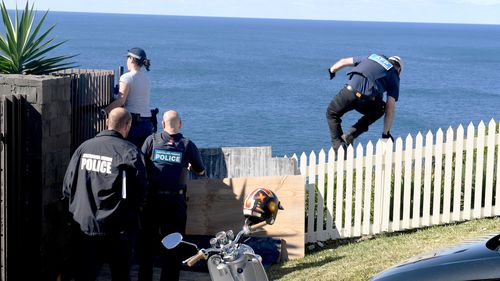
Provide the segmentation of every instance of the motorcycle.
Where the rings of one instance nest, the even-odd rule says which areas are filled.
[[[251,225],[247,219],[241,231],[235,237],[232,230],[218,232],[210,241],[211,248],[203,249],[199,249],[197,245],[189,242],[183,241],[183,236],[179,233],[172,233],[164,237],[161,242],[165,248],[172,249],[176,247],[181,243],[187,244],[195,247],[199,252],[186,260],[182,263],[192,266],[202,259],[208,259],[207,264],[210,276],[212,281],[268,281],[267,275],[262,264],[262,260],[261,256],[257,255],[251,247],[241,242],[242,237],[250,234],[258,229],[268,224],[264,221]]]

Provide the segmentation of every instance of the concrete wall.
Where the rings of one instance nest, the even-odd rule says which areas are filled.
[[[40,124],[32,124],[33,128],[39,126],[41,130],[40,140],[41,148],[41,175],[42,173],[41,185],[46,193],[44,195],[43,201],[49,204],[61,198],[61,186],[63,177],[70,158],[71,124],[70,87],[70,77],[41,76],[21,75],[0,75],[0,95],[11,95],[15,94],[26,95],[27,101],[32,105],[35,114],[40,114],[40,119],[34,122],[40,122]],[[35,118],[27,118],[32,122]]]
[[[0,95],[25,95],[30,105],[27,118],[29,131],[26,132],[28,141],[26,145],[31,157],[29,166],[37,171],[31,171],[29,175],[35,175],[36,178],[31,178],[32,186],[32,192],[39,195],[38,206],[27,206],[35,209],[34,212],[39,214],[39,227],[41,234],[33,233],[33,239],[40,241],[40,249],[34,249],[35,254],[40,254],[42,275],[47,277],[53,273],[59,265],[57,260],[60,259],[65,233],[61,231],[65,223],[63,214],[67,207],[62,205],[61,199],[61,188],[65,170],[70,158],[71,130],[70,77],[19,75],[0,75]]]

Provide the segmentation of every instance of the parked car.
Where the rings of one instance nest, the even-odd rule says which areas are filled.
[[[371,278],[372,281],[388,281],[403,280],[407,281],[420,280],[436,281],[479,280],[498,280],[500,277],[500,234],[478,238],[471,241],[468,241],[452,247],[418,256],[384,271]]]

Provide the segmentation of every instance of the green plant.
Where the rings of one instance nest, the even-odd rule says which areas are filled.
[[[49,11],[45,12],[39,22],[35,24],[35,16],[34,5],[29,8],[28,1],[20,16],[16,6],[14,23],[10,18],[4,1],[2,1],[1,10],[2,18],[5,29],[5,36],[0,35],[0,73],[15,74],[43,74],[75,67],[73,62],[67,61],[75,56],[62,55],[51,57],[46,57],[47,53],[67,41],[61,42],[51,45],[55,38],[46,39],[50,32],[54,29],[54,25],[37,37]]]

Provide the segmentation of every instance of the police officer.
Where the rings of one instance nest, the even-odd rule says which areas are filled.
[[[119,80],[119,92],[117,98],[110,104],[104,108],[104,112],[108,112],[114,108],[124,106],[131,114],[133,119],[131,129],[127,139],[138,146],[140,149],[145,139],[153,132],[152,113],[149,108],[150,100],[150,79],[142,70],[143,66],[148,71],[150,70],[151,62],[142,48],[135,47],[128,50],[127,57],[127,66],[128,72],[122,75]]]
[[[354,139],[364,132],[368,131],[369,126],[385,114],[382,139],[393,139],[390,133],[395,111],[395,104],[399,96],[400,74],[404,66],[403,61],[399,56],[392,56],[388,58],[382,55],[372,54],[370,56],[358,57],[350,57],[341,59],[334,64],[329,68],[330,80],[334,77],[336,72],[345,67],[354,67],[347,73],[348,81],[335,97],[331,101],[327,109],[326,115],[330,131],[332,146],[335,151],[342,145],[345,150],[348,145],[352,143]],[[344,134],[341,125],[341,117],[347,112],[355,110],[364,115]],[[387,97],[385,103],[383,100],[383,93],[386,92]]]
[[[182,124],[179,114],[175,111],[166,111],[163,116],[162,124],[164,132],[153,134],[146,139],[142,147],[145,159],[150,186],[150,191],[144,211],[143,222],[143,228],[138,247],[140,263],[139,276],[139,281],[152,280],[153,257],[156,249],[162,249],[161,281],[173,281],[178,280],[182,258],[178,248],[171,250],[166,250],[161,247],[161,238],[166,235],[175,232],[185,233],[187,215],[186,194],[186,183],[189,169],[200,175],[204,174],[204,167],[199,150],[193,142],[183,136],[180,132]]]
[[[74,239],[76,247],[73,255],[78,258],[74,261],[76,280],[96,280],[100,265],[105,261],[109,262],[113,281],[131,280],[129,275],[134,234],[137,230],[139,209],[145,195],[147,183],[145,166],[141,151],[133,144],[125,139],[130,129],[132,118],[130,113],[123,108],[115,108],[110,113],[106,122],[108,129],[101,132],[94,138],[86,141],[77,148],[72,157],[66,172],[63,185],[63,198],[67,198],[69,202],[69,209],[77,228]]]

